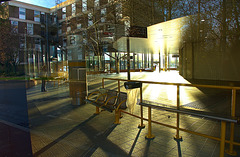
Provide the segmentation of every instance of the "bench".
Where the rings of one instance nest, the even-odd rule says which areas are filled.
[[[126,103],[127,97],[127,93],[123,92],[118,92],[116,91],[103,88],[101,88],[97,91],[93,91],[95,92],[90,93],[85,101],[86,102],[95,106],[96,106],[96,110],[95,114],[99,114],[100,113],[99,110],[100,108],[104,111],[112,112],[115,111],[115,124],[120,124],[119,119],[121,117],[121,113],[120,110],[124,110],[127,108]]]

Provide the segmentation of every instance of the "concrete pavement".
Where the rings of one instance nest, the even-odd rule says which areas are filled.
[[[180,136],[184,137],[182,142],[176,142],[173,138],[177,132],[173,129],[156,124],[152,124],[152,130],[155,137],[153,140],[144,139],[147,132],[147,122],[144,121],[146,128],[139,129],[140,120],[127,114],[123,114],[120,125],[113,124],[114,120],[114,114],[106,111],[101,112],[100,115],[94,115],[95,109],[93,105],[87,104],[79,106],[72,105],[69,95],[68,83],[61,84],[59,87],[52,84],[54,83],[47,83],[48,92],[40,92],[40,85],[27,90],[27,94],[28,112],[30,128],[31,142],[33,156],[50,157],[54,156],[59,157],[75,157],[86,156],[101,157],[114,156],[125,157],[123,156],[143,157],[147,156],[152,157],[172,157],[176,156],[191,157],[219,156],[219,142],[209,139],[180,131]],[[229,92],[185,87],[180,89],[181,105],[193,109],[229,114],[229,107],[231,101]],[[214,136],[219,137],[220,133],[220,122],[214,121],[208,119],[185,115],[180,115],[180,126],[187,129]],[[172,86],[160,85],[144,85],[144,100],[157,103],[160,102],[172,106],[176,105],[176,88]],[[177,72],[172,72],[150,73],[146,72],[142,73],[131,73],[131,79],[141,80],[171,82],[186,83],[188,81],[180,77]],[[152,119],[156,121],[168,124],[176,125],[176,114],[164,111],[154,110],[152,114]],[[127,78],[125,73],[117,74],[88,76],[89,93],[101,87],[101,77]],[[10,127],[16,129],[12,132],[24,131],[29,134],[28,128],[15,125],[5,125],[0,125],[1,129]],[[106,81],[105,87],[113,89],[117,89],[116,83],[112,81]],[[235,141],[240,142],[240,127],[236,125],[235,134]],[[18,136],[11,136],[17,141],[26,138],[21,134]],[[234,146],[234,149],[240,157],[240,146]],[[139,105],[137,105],[133,114],[139,115]],[[229,125],[227,125],[227,139],[229,139]],[[147,108],[144,108],[144,117],[147,117]],[[29,153],[26,148],[23,148],[22,152]],[[9,151],[11,147],[14,141],[10,141]],[[121,83],[121,91],[125,90]],[[4,143],[1,151],[6,147]],[[226,143],[226,150],[229,146]]]

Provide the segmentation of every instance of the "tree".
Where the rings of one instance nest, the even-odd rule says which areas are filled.
[[[12,31],[13,29],[9,20],[8,19],[8,7],[6,3],[2,2],[0,6],[0,59],[1,73],[5,75],[17,75],[19,63],[19,51],[18,47],[19,43],[18,36],[13,34]]]

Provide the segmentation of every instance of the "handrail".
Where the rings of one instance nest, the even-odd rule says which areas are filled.
[[[211,113],[200,111],[188,109],[182,109],[184,108],[178,109],[168,107],[153,105],[145,103],[141,103],[141,102],[138,104],[146,107],[150,107],[158,110],[164,110],[166,111],[179,113],[191,115],[201,117],[207,118],[215,120],[228,122],[233,123],[239,123],[239,119],[232,118],[230,117],[226,117],[222,116],[214,115]]]
[[[167,85],[185,86],[192,87],[200,87],[209,88],[224,89],[233,89],[240,90],[240,87],[230,86],[224,86],[210,85],[206,85],[194,84],[180,83],[176,83],[160,82],[149,81],[135,80],[128,80],[124,79],[110,78],[104,78],[102,79],[111,80],[127,81],[130,82],[138,82],[150,84],[154,84]]]
[[[236,153],[233,149],[233,145],[240,145],[240,143],[234,142],[234,124],[239,122],[239,119],[236,119],[235,115],[236,105],[236,91],[240,89],[240,87],[230,86],[205,85],[195,84],[178,83],[158,82],[149,81],[137,80],[130,80],[114,78],[102,78],[102,85],[104,88],[104,79],[109,80],[114,80],[118,81],[118,89],[120,93],[120,81],[135,82],[139,82],[149,84],[169,85],[173,85],[177,87],[177,100],[176,109],[163,107],[164,106],[158,107],[156,107],[156,105],[147,104],[142,102],[143,98],[142,92],[143,93],[142,87],[140,87],[140,110],[141,118],[140,116],[141,122],[139,126],[139,127],[144,128],[143,120],[147,120],[148,122],[148,133],[145,137],[151,139],[155,137],[153,136],[151,132],[151,124],[152,122],[168,127],[175,129],[176,129],[176,134],[175,138],[176,140],[180,140],[183,138],[179,136],[179,131],[183,131],[194,134],[212,139],[219,140],[220,142],[220,157],[224,156],[225,143],[229,143],[229,148],[226,152],[231,155],[236,155]],[[184,110],[180,108],[180,89],[179,89],[181,86],[190,87],[212,88],[219,89],[225,89],[232,90],[231,105],[231,118],[227,117],[219,116],[208,114],[201,114],[204,112],[200,112],[191,110],[184,109]],[[221,121],[221,137],[219,138],[214,137],[184,129],[180,128],[179,125],[180,118],[179,117],[179,113],[189,114],[192,115],[209,118]],[[176,112],[177,116],[176,126],[172,126],[151,120],[151,108],[154,108],[162,110],[167,110],[171,112]],[[226,122],[230,122],[230,140],[226,140],[225,138],[226,130]],[[148,119],[144,118],[143,115],[143,106],[147,106],[148,108]],[[139,117],[135,115],[131,115],[133,116],[138,118]]]

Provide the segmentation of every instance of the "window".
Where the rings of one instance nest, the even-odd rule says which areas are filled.
[[[87,44],[87,32],[84,31],[82,34],[83,42],[85,44]]]
[[[35,48],[37,51],[41,51],[41,42],[40,38],[36,38],[35,41]]]
[[[126,20],[125,22],[124,20],[125,30],[125,35],[128,36],[129,35],[130,21],[131,20]]]
[[[19,8],[19,19],[24,19],[25,21],[26,17],[26,9],[24,8]]]
[[[99,5],[99,0],[95,0],[94,3],[94,7],[98,7]]]
[[[76,40],[74,35],[70,36],[70,43],[71,45],[75,45],[76,44]]]
[[[25,38],[24,37],[20,37],[20,42],[19,40],[20,45],[20,49],[24,49],[25,47]]]
[[[63,28],[59,27],[58,32],[60,34],[62,34],[62,29]]]
[[[105,18],[106,14],[106,10],[107,12],[106,8],[102,8],[104,9],[101,9],[101,22],[105,22],[106,20],[106,16]]]
[[[72,6],[72,15],[73,17],[76,13],[76,3],[73,3]]]
[[[93,17],[92,13],[89,13],[88,16],[88,26],[92,26],[93,24]]]
[[[71,31],[71,27],[69,25],[67,28],[67,32]]]
[[[66,47],[67,45],[67,39],[65,38],[63,38],[63,47]]]
[[[34,21],[36,22],[40,22],[40,11],[34,11]]]
[[[116,18],[117,20],[122,19],[122,4],[117,4],[116,7]]]
[[[29,35],[33,35],[33,24],[29,23],[27,23],[27,34]]]
[[[87,10],[87,0],[82,0],[82,12],[88,11]]]
[[[65,19],[66,17],[66,7],[63,7],[62,10],[62,19]]]
[[[41,23],[45,23],[45,13],[43,12],[41,12],[40,19]]]
[[[78,24],[77,25],[77,29],[81,29],[82,28],[82,24],[80,23]]]
[[[11,21],[12,31],[14,33],[18,33],[18,21]]]

